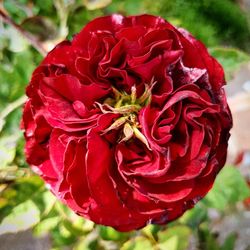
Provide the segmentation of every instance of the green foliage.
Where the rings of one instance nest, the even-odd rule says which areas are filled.
[[[168,249],[171,250],[180,250],[187,249],[189,244],[189,239],[192,233],[191,229],[189,227],[180,225],[178,226],[174,226],[165,230],[166,231],[160,231],[158,234],[159,244],[159,248],[162,250]]]
[[[55,216],[53,217],[46,218],[42,220],[41,221],[41,222],[35,226],[33,231],[35,236],[39,237],[44,236],[50,232],[53,229],[57,226],[61,219],[59,216]]]
[[[0,222],[1,220],[0,229],[0,233],[16,232],[28,229],[33,226],[40,222],[41,218],[50,212],[55,202],[55,197],[48,191],[44,187],[43,183],[40,178],[36,176],[32,176],[18,179],[6,189],[2,192],[1,196],[0,205]]]
[[[146,238],[140,236],[136,236],[138,237],[133,238],[128,241],[122,246],[121,250],[149,250],[153,249],[153,246],[151,242]]]
[[[14,20],[19,23],[21,21],[25,18],[27,17],[27,11],[26,7],[27,1],[21,1],[13,0],[9,0],[7,1],[3,1],[3,5],[4,7],[11,15]]]
[[[206,250],[234,250],[235,248],[235,242],[237,238],[238,237],[234,234],[229,234],[226,238],[222,245],[220,245],[216,239],[216,234],[213,234],[208,227],[207,223],[204,223],[199,227],[197,235],[198,236],[198,240],[197,245],[199,248],[199,249]]]
[[[216,250],[233,250],[237,238],[235,234],[228,235],[225,241],[221,245],[211,230],[212,224],[209,212],[213,208],[222,216],[232,212],[237,209],[237,205],[250,195],[249,189],[244,179],[235,167],[226,167],[221,171],[211,192],[191,210],[186,212],[180,219],[165,226],[148,225],[140,230],[128,233],[121,233],[109,227],[96,225],[92,222],[79,217],[59,202],[46,188],[43,182],[39,177],[35,176],[26,163],[23,151],[24,147],[24,142],[20,128],[21,106],[25,100],[23,96],[33,70],[38,65],[42,58],[14,28],[8,25],[3,25],[0,20],[0,173],[0,233],[11,232],[16,232],[32,228],[35,237],[50,235],[53,249],[65,249],[66,246],[74,250],[108,250],[112,249],[131,250],[186,250],[193,240],[199,249]],[[22,28],[31,33],[46,47],[66,38],[70,38],[82,28],[87,22],[100,15],[115,13],[130,15],[149,13],[162,16],[174,24],[186,28],[210,47],[211,54],[219,60],[224,67],[227,79],[232,78],[235,72],[242,64],[250,60],[249,55],[245,52],[250,50],[249,45],[249,28],[246,15],[233,0],[203,0],[199,1],[187,0],[181,0],[169,1],[161,0],[153,2],[149,0],[140,1],[128,0],[114,0],[110,3],[104,0],[95,1],[79,0],[31,0],[4,0],[2,5],[14,21],[20,24]]]
[[[21,230],[26,230],[35,225],[40,221],[40,212],[36,205],[33,201],[29,200],[26,201],[14,207],[9,215],[6,216],[2,221],[0,225],[0,231],[2,234],[5,233],[23,231]]]
[[[199,227],[199,225],[208,220],[207,209],[208,208],[204,206],[202,202],[199,203],[192,209],[184,214],[179,220],[181,223],[188,226],[194,230]]]
[[[122,234],[118,232],[114,229],[110,227],[100,226],[99,227],[99,233],[101,238],[105,240],[120,241],[122,241],[126,239],[127,237],[128,239],[129,234],[124,233]]]
[[[241,201],[250,196],[250,191],[248,186],[245,181],[242,177],[239,171],[239,170],[234,167],[230,166],[226,166],[221,172],[217,178],[215,182],[214,186],[212,190],[206,197],[203,202],[208,206],[214,208],[218,209],[220,211],[225,211],[226,207],[232,205],[236,204],[237,202]]]
[[[220,250],[219,244],[218,243],[215,238],[215,235],[212,234],[209,229],[207,223],[205,223],[201,225],[198,230],[198,245],[200,249],[207,250]]]
[[[179,25],[187,29],[208,46],[213,46],[219,43],[223,42],[224,44],[236,46],[243,49],[250,49],[249,45],[250,31],[247,18],[247,14],[243,12],[237,4],[229,0],[203,0],[199,1],[187,0],[174,0],[164,4],[160,10],[164,17],[173,17],[179,20]]]
[[[238,237],[234,234],[230,234],[225,240],[222,246],[221,245],[221,250],[234,250],[235,248],[235,242],[237,238]]]
[[[250,57],[249,54],[245,53],[244,52],[234,48],[230,48],[220,47],[218,48],[211,48],[209,51],[211,54],[213,56],[221,63],[225,71],[226,79],[228,80],[233,78],[234,74],[234,72],[238,70],[242,64],[246,63],[246,62],[250,61]]]
[[[213,250],[220,250],[233,249],[236,239],[235,235],[229,235],[221,246],[218,242],[215,236],[210,231],[208,227],[209,220],[208,211],[211,208],[215,208],[219,211],[226,211],[225,207],[229,205],[234,206],[238,202],[242,201],[246,197],[250,195],[249,190],[243,178],[237,169],[228,166],[223,169],[219,175],[213,189],[204,200],[196,205],[195,208],[187,212],[178,220],[174,223],[171,223],[166,227],[150,225],[137,232],[125,233],[121,233],[109,227],[102,226],[98,226],[93,223],[78,216],[59,202],[55,198],[50,192],[45,189],[43,183],[39,177],[35,176],[19,178],[12,184],[2,192],[0,203],[0,232],[14,232],[27,229],[33,227],[34,235],[39,236],[50,234],[53,240],[53,248],[60,249],[65,246],[73,247],[75,250],[86,249],[90,250],[99,249],[110,249],[110,247],[117,247],[113,249],[132,250],[144,250],[148,249],[163,250],[184,250],[188,248],[192,237],[196,237],[202,249]]]
[[[25,87],[29,81],[32,72],[35,67],[36,63],[32,52],[28,50],[23,51],[16,53],[11,53],[10,51],[6,51],[2,59],[2,63],[0,65],[0,80],[1,84],[0,93],[0,108],[11,102],[15,100],[23,94]],[[10,83],[11,85],[13,87],[10,87]]]
[[[15,155],[16,147],[16,138],[12,136],[6,136],[0,138],[0,153],[1,159],[0,168],[3,168],[10,164],[14,159]]]
[[[232,45],[238,44],[242,48],[246,48],[248,45],[248,41],[250,37],[250,30],[247,21],[247,15],[245,15],[237,4],[232,1],[228,0],[219,0],[221,1],[213,0],[203,0],[201,6],[199,7],[200,13],[204,15],[208,20],[210,20],[213,25],[218,27],[218,33],[217,33],[226,44],[234,44]],[[227,28],[230,27],[230,29]]]

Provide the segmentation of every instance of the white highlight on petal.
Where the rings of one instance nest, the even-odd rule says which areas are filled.
[[[121,15],[117,14],[113,14],[112,17],[112,21],[117,24],[121,25],[123,21],[123,18],[125,18]]]

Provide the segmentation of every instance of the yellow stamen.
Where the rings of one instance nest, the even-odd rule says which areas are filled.
[[[133,127],[133,130],[136,137],[137,138],[146,145],[149,150],[152,151],[152,149],[150,147],[148,142],[146,138],[140,131],[137,127]]]
[[[124,127],[123,128],[123,132],[125,137],[119,142],[122,142],[127,141],[132,138],[134,133],[133,129],[129,123],[125,123]]]
[[[138,121],[137,116],[138,112],[142,107],[150,104],[151,100],[151,95],[152,89],[156,83],[152,77],[152,81],[148,84],[145,84],[145,89],[142,95],[137,99],[137,92],[136,85],[132,86],[130,95],[125,92],[119,92],[116,88],[112,87],[114,97],[113,99],[109,97],[105,100],[103,104],[96,102],[96,104],[104,114],[109,113],[118,114],[122,116],[119,118],[103,131],[103,135],[104,134],[110,131],[120,129],[123,125],[123,133],[122,138],[119,143],[124,142],[129,140],[134,136],[140,140],[140,141],[146,145],[149,150],[152,150],[147,140],[147,139],[139,129],[141,127]]]
[[[103,130],[103,134],[107,133],[108,132],[111,130],[120,128],[123,124],[127,121],[128,117],[121,117],[119,118],[107,128],[108,129]]]
[[[134,86],[136,85],[132,86],[131,91],[131,103],[134,104],[135,104],[137,96],[136,93],[136,86]]]

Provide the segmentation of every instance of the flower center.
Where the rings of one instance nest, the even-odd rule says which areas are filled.
[[[113,89],[114,98],[108,98],[104,100],[104,104],[96,103],[99,107],[103,113],[111,113],[120,114],[120,117],[111,124],[108,128],[103,131],[103,134],[105,134],[112,130],[122,129],[122,134],[121,138],[118,142],[124,142],[129,140],[135,137],[137,138],[147,146],[150,151],[151,149],[146,138],[140,130],[141,127],[138,121],[137,117],[138,113],[141,108],[150,104],[151,100],[151,91],[155,83],[152,79],[151,84],[145,84],[145,89],[143,94],[138,98],[135,85],[131,89],[131,93],[129,94],[125,92],[121,92],[114,88]]]

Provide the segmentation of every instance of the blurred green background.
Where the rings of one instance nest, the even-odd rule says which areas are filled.
[[[247,181],[235,166],[226,166],[218,177],[212,191],[190,211],[186,212],[180,219],[164,227],[149,225],[141,230],[128,233],[120,233],[108,227],[95,225],[91,222],[77,216],[55,199],[51,193],[47,190],[42,180],[33,173],[26,164],[23,152],[24,141],[19,127],[25,88],[35,67],[39,64],[43,57],[21,33],[25,34],[37,40],[41,52],[52,49],[54,45],[65,38],[70,39],[89,21],[96,17],[113,13],[120,13],[126,15],[134,15],[146,13],[162,16],[174,25],[185,28],[209,47],[209,51],[221,62],[225,69],[227,80],[233,79],[238,69],[250,60],[250,1],[223,0],[126,0],[1,0],[0,5],[1,14],[0,21],[0,172],[0,235],[0,249],[4,249],[1,243],[5,237],[10,237],[10,233],[14,233],[14,240],[18,232],[32,230],[34,237],[41,237],[46,244],[41,248],[29,248],[29,242],[24,249],[59,249],[88,250],[102,249],[113,250],[119,249],[126,250],[182,250],[189,249],[226,250],[237,249],[237,243],[239,232],[224,230],[222,222],[229,216],[235,215],[240,216],[250,209],[248,198],[250,193]],[[241,249],[250,249],[250,243],[247,247]]]

